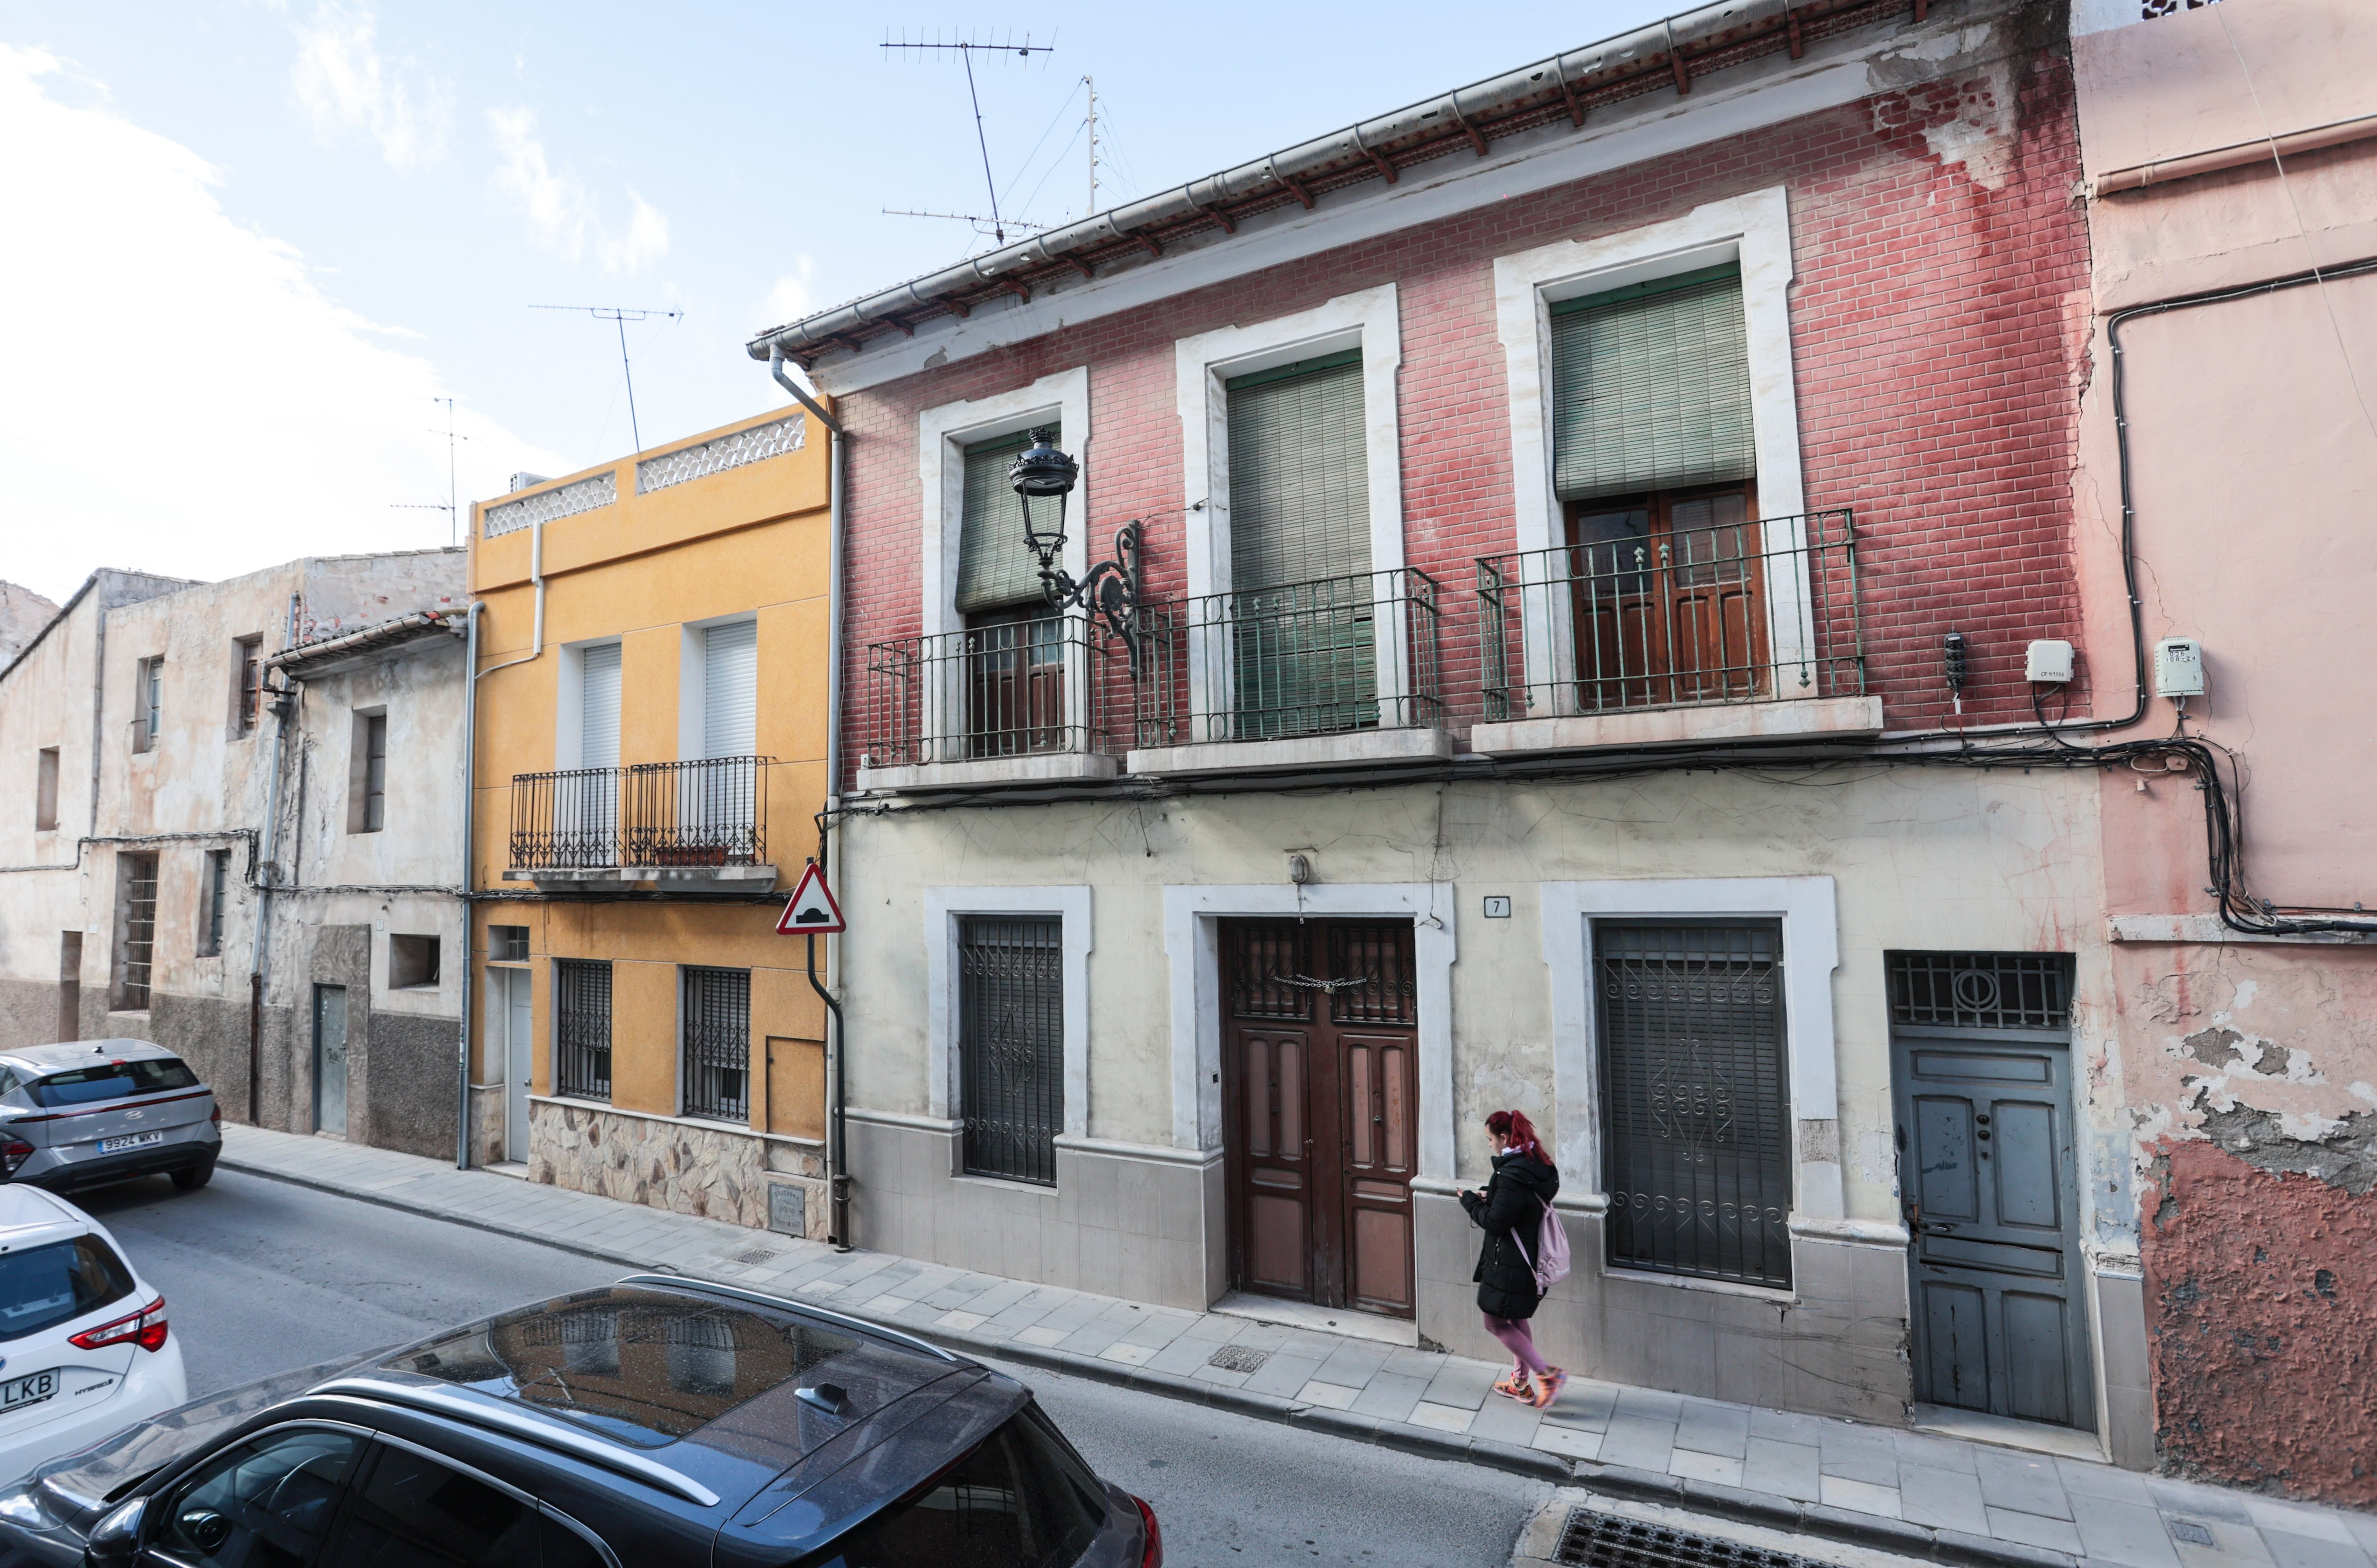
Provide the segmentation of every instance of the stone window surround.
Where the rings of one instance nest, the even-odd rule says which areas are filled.
[[[1212,1155],[1223,1148],[1223,1104],[1220,1083],[1222,1016],[1218,921],[1224,918],[1299,916],[1409,918],[1415,926],[1414,961],[1418,1009],[1417,1167],[1414,1191],[1450,1192],[1455,1174],[1451,972],[1458,951],[1451,917],[1455,898],[1451,883],[1175,886],[1164,888],[1165,945],[1169,960],[1174,1146]]]
[[[582,767],[582,723],[583,660],[590,650],[609,645],[621,645],[624,673],[624,636],[614,633],[556,645],[560,659],[555,673],[554,770],[568,771]]]
[[[1061,425],[1065,449],[1081,463],[1081,480],[1066,505],[1067,539],[1060,565],[1078,580],[1087,573],[1090,549],[1089,502],[1093,472],[1089,457],[1092,439],[1088,366],[1084,365],[1042,377],[1025,387],[979,399],[932,406],[919,413],[921,628],[926,637],[962,631],[965,618],[955,607],[964,488],[963,447],[1027,430],[1054,417]],[[1024,550],[1020,513],[1013,547]]]
[[[747,621],[757,626],[760,616],[755,610],[744,609],[679,624],[677,756],[679,760],[699,760],[707,757],[705,737],[707,712],[705,642],[702,634],[711,628]],[[758,733],[759,719],[767,711],[767,640],[761,636],[755,652],[754,705],[755,750],[759,745]],[[623,721],[627,704],[623,655]],[[590,640],[596,642],[624,640],[615,636]]]
[[[1788,310],[1788,291],[1795,276],[1786,191],[1775,186],[1698,207],[1682,217],[1591,239],[1568,240],[1499,257],[1493,263],[1498,336],[1506,357],[1513,472],[1514,552],[1523,555],[1560,545],[1562,508],[1554,487],[1553,446],[1547,415],[1551,401],[1550,306],[1562,300],[1736,261],[1741,269],[1760,515],[1768,518],[1800,517],[1806,510]],[[1528,683],[1557,686],[1573,655],[1546,592],[1522,594]],[[1795,556],[1798,581],[1770,586],[1770,610],[1806,602],[1806,557]],[[1767,549],[1790,549],[1799,541],[1795,532],[1790,538],[1768,538]],[[1772,655],[1779,664],[1790,652],[1778,640]]]
[[[1545,964],[1550,971],[1555,1144],[1566,1183],[1558,1206],[1597,1215],[1607,1207],[1599,1157],[1596,1015],[1591,983],[1593,919],[1758,916],[1781,920],[1786,1040],[1797,1154],[1789,1231],[1797,1239],[1904,1245],[1905,1233],[1893,1225],[1846,1219],[1839,1145],[1839,1113],[1832,977],[1839,964],[1837,886],[1829,875],[1763,879],[1657,879],[1539,883]],[[1630,1279],[1780,1299],[1794,1293],[1603,1266],[1605,1273]]]
[[[927,1113],[934,1122],[955,1128],[962,1115],[958,1030],[960,970],[957,952],[960,916],[1059,916],[1062,932],[1063,1123],[1058,1141],[1087,1139],[1089,1124],[1089,988],[1086,965],[1093,945],[1092,889],[1087,884],[1032,887],[932,887],[923,890],[923,940],[927,961],[926,1021]]]

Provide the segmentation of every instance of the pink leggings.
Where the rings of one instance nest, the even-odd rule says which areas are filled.
[[[1534,1375],[1544,1375],[1550,1370],[1535,1347],[1527,1321],[1504,1319],[1491,1314],[1484,1314],[1484,1323],[1487,1331],[1510,1351],[1520,1367]]]

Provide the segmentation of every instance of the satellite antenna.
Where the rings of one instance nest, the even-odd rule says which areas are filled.
[[[584,311],[595,318],[616,323],[635,450],[642,450],[632,386],[632,377],[624,326],[630,321],[639,322],[658,317],[673,320],[682,318],[683,310],[614,306],[532,305],[530,308],[550,310]]]
[[[973,40],[948,42],[884,42],[881,46],[884,50],[955,50],[963,61],[977,131],[977,139],[989,195],[994,236],[998,244],[1005,245],[1005,223],[999,213],[996,181],[992,175],[977,90],[972,66],[972,55],[975,53],[1005,54],[1024,57],[1053,53],[1054,45],[1033,45],[1028,33],[1022,45],[1012,42],[1011,34],[1006,43],[987,43]]]
[[[454,400],[451,396],[433,397],[427,401],[445,404],[448,415],[446,429],[440,431],[433,428],[431,433],[446,435],[448,444],[448,499],[443,503],[390,503],[391,509],[430,509],[445,511],[449,521],[449,545],[459,544],[458,488],[456,479],[456,443],[471,437],[459,436],[454,427]]]

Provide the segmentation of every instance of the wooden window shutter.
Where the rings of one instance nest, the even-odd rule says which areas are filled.
[[[963,449],[964,483],[955,607],[962,615],[1043,601],[1038,562],[1026,545],[1021,506],[1006,477],[1013,458],[1031,444],[1026,431],[972,444]],[[1057,521],[1055,499],[1035,501],[1034,525],[1053,530]],[[1082,520],[1070,517],[1069,526],[1078,531]],[[1061,426],[1049,425],[1057,431],[1057,445],[1062,446]]]
[[[1562,500],[1739,481],[1755,475],[1754,438],[1741,284],[1738,264],[1726,265],[1557,304],[1552,309],[1555,485]]]
[[[1292,583],[1362,575],[1372,569],[1361,357],[1357,349],[1232,379],[1226,384],[1232,585],[1239,592]]]

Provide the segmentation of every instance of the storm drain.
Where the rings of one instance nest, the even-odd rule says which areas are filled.
[[[1557,1551],[1557,1562],[1584,1568],[1833,1568],[1818,1560],[1752,1546],[1644,1521],[1578,1508],[1570,1511]]]
[[[774,1262],[782,1256],[780,1252],[760,1247],[753,1247],[733,1255],[733,1261],[748,1265],[757,1265]]]
[[[1260,1370],[1269,1359],[1270,1351],[1241,1345],[1224,1345],[1214,1351],[1206,1363],[1212,1367],[1235,1372],[1249,1374]]]

